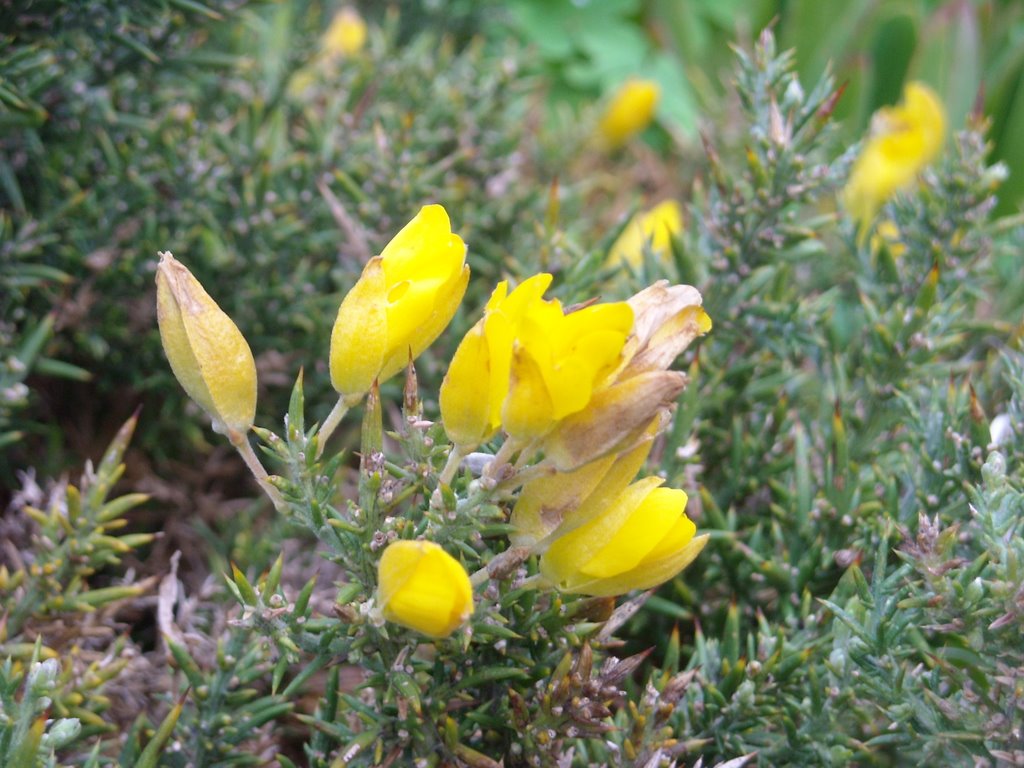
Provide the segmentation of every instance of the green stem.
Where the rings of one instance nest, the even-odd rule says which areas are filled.
[[[269,476],[253,449],[245,434],[231,430],[228,435],[229,440],[241,456],[260,486],[271,500],[278,511],[285,511],[286,505],[284,500],[280,493],[269,481]]]
[[[316,458],[320,457],[326,443],[348,411],[350,407],[348,399],[344,396],[340,396],[337,402],[319,430],[318,439],[318,444]]]

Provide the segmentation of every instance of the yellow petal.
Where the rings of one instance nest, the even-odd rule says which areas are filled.
[[[701,553],[709,537],[707,533],[692,539],[670,555],[657,559],[646,559],[632,570],[609,578],[578,581],[572,591],[596,597],[608,597],[620,595],[633,590],[650,588],[660,585],[673,577],[685,568]]]
[[[581,572],[616,534],[652,491],[664,481],[660,478],[649,477],[630,485],[593,519],[554,541],[542,557],[540,563],[541,572],[548,580],[564,589],[571,589],[571,585],[580,578]]]
[[[480,320],[465,336],[454,353],[441,386],[439,396],[440,411],[445,430],[450,440],[462,448],[473,448],[487,439],[491,432],[491,404],[487,397],[482,397],[480,392],[489,390],[492,373],[487,340],[484,334],[484,320]]]
[[[513,352],[511,365],[509,394],[506,398],[502,412],[502,421],[508,434],[525,443],[542,436],[549,431],[554,424],[553,406],[541,372],[535,360],[525,347],[517,347]]]
[[[329,56],[350,56],[359,52],[364,45],[367,37],[367,30],[366,23],[354,8],[347,7],[341,9],[333,18],[323,38],[322,45],[324,53]]]
[[[600,525],[600,520],[587,524],[603,530],[602,547],[578,569],[585,575],[598,578],[607,578],[633,569],[652,552],[680,520],[687,501],[687,495],[681,490],[669,488],[654,488],[639,506],[613,531]],[[693,524],[686,520],[690,531],[687,541],[693,534]]]
[[[377,256],[367,263],[360,278],[342,301],[332,330],[329,363],[332,386],[342,395],[356,397],[366,393],[380,374],[387,346],[387,290],[381,257]]]
[[[423,206],[416,216],[395,235],[381,253],[388,285],[393,286],[405,280],[423,281],[431,279],[443,284],[462,269],[466,252],[466,245],[458,235],[452,233],[449,217],[441,205],[434,204]]]
[[[444,638],[456,630],[473,612],[472,588],[468,575],[460,563],[433,542],[400,540],[387,546],[378,565],[378,588],[377,599],[386,620],[413,629],[432,638]]]
[[[176,377],[191,398],[209,413],[217,429],[245,432],[252,426],[255,412],[257,378],[255,364],[250,348],[238,328],[209,295],[191,273],[169,253],[163,253],[156,274],[158,322],[164,349]]]
[[[879,110],[872,119],[872,133],[854,164],[843,198],[846,209],[861,224],[859,237],[863,240],[872,221],[880,207],[898,190],[912,183],[923,168],[932,161],[941,148],[946,133],[946,120],[943,107],[935,93],[922,83],[913,82],[906,84],[902,101],[897,105]]]

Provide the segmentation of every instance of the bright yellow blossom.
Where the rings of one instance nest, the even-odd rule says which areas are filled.
[[[682,230],[682,210],[675,200],[665,200],[648,211],[636,214],[629,222],[610,249],[607,261],[609,265],[627,264],[635,268],[643,263],[644,247],[648,246],[655,255],[664,256],[670,252],[672,237]]]
[[[902,100],[899,104],[879,110],[872,118],[871,135],[854,165],[843,196],[846,209],[859,222],[859,237],[863,239],[880,207],[897,191],[910,185],[918,175],[937,155],[945,138],[946,122],[943,106],[934,92],[921,82],[910,82],[905,87]]]
[[[562,591],[598,596],[614,596],[636,589],[647,589],[662,583],[686,567],[702,550],[708,538],[706,534],[695,537],[696,527],[685,514],[686,494],[680,490],[659,487],[663,481],[654,477],[643,479],[626,487],[607,504],[590,511],[590,518],[573,529],[557,537],[539,560],[542,577]]]
[[[660,88],[654,81],[634,78],[625,82],[612,97],[598,124],[598,135],[606,146],[611,149],[619,148],[635,135],[644,130],[652,121],[660,96]]]
[[[219,307],[189,270],[169,253],[162,253],[156,276],[157,290],[157,314],[162,344],[175,376],[191,398],[210,414],[216,431],[228,434],[246,432],[253,424],[257,395],[257,377],[254,359],[246,340],[231,319]]]
[[[435,543],[427,541],[398,540],[388,545],[379,561],[377,600],[385,619],[433,638],[446,638],[466,621],[473,612],[473,599],[472,588],[468,575],[462,565]]]
[[[323,53],[329,57],[350,56],[359,52],[364,45],[367,37],[367,27],[365,22],[356,10],[351,7],[344,7],[336,13],[323,37],[322,44]]]
[[[381,253],[367,263],[360,278],[341,303],[332,332],[330,351],[330,372],[332,384],[348,403],[357,402],[371,387],[375,379],[381,383],[392,376],[421,354],[440,334],[450,321],[463,297],[469,277],[469,268],[465,264],[466,246],[460,237],[452,233],[447,213],[441,205],[427,205],[394,238]]]
[[[447,434],[461,448],[471,448],[491,436],[501,424],[509,434],[525,443],[544,435],[561,419],[585,409],[593,394],[621,364],[622,352],[633,322],[633,310],[624,302],[594,305],[566,313],[559,301],[541,298],[551,281],[551,275],[541,274],[528,279],[510,294],[504,281],[496,288],[485,309],[484,315],[459,344],[441,388],[440,407]]]

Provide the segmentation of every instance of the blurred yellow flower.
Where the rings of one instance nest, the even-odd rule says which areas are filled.
[[[356,54],[363,48],[367,38],[367,27],[365,21],[353,7],[344,7],[336,13],[323,37],[322,48],[324,54],[330,57],[349,56]]]
[[[598,135],[606,147],[613,149],[621,147],[634,136],[645,129],[652,122],[660,96],[660,88],[654,81],[634,78],[627,81],[615,92],[607,106],[598,124]]]
[[[646,589],[659,585],[682,570],[700,553],[707,541],[708,535],[695,536],[695,524],[685,515],[686,495],[682,490],[659,487],[663,481],[654,477],[643,479],[626,487],[606,504],[596,505],[589,512],[590,519],[577,522],[577,527],[557,537],[540,559],[540,572],[545,579],[562,591],[598,596],[614,596],[636,589]]]
[[[500,425],[515,439],[525,443],[542,436],[560,420],[587,407],[592,395],[621,364],[623,349],[634,319],[632,309],[624,302],[594,305],[566,313],[559,301],[541,298],[553,278],[542,273],[527,280],[509,294],[506,282],[499,284],[489,300],[483,317],[467,334],[456,351],[441,387],[440,402],[442,417],[449,437],[461,448],[471,448],[491,436]]]
[[[385,619],[433,638],[446,638],[466,621],[473,612],[473,599],[472,588],[468,575],[462,565],[435,543],[427,541],[398,540],[388,545],[378,563],[378,579],[377,600]]]
[[[911,184],[926,165],[933,160],[941,148],[946,133],[946,120],[943,107],[936,94],[927,86],[918,82],[910,82],[905,87],[902,100],[899,104],[879,110],[872,118],[871,134],[855,163],[843,195],[845,208],[859,222],[859,238],[863,240],[879,208],[897,191]]]
[[[211,416],[215,430],[226,434],[247,432],[253,425],[257,395],[257,376],[254,358],[245,339],[235,324],[219,307],[189,270],[166,251],[161,256],[156,275],[157,293],[157,315],[162,344],[175,376],[191,398]]]
[[[678,203],[673,200],[666,200],[647,211],[636,214],[625,227],[610,249],[607,263],[611,266],[625,263],[635,268],[642,265],[645,245],[655,254],[663,257],[670,252],[672,237],[680,232],[683,226],[682,211]]]
[[[883,245],[888,248],[889,252],[893,258],[899,258],[906,252],[907,246],[902,242],[899,229],[894,221],[887,219],[878,223],[874,234],[871,236],[871,248],[872,252],[878,252]]]
[[[333,386],[349,404],[357,402],[371,387],[375,380],[383,383],[417,357],[436,339],[451,320],[465,292],[470,270],[465,264],[466,246],[460,237],[452,233],[448,215],[440,204],[423,207],[416,217],[400,231],[381,253],[367,263],[360,278],[343,300],[333,327],[330,348],[330,373]]]

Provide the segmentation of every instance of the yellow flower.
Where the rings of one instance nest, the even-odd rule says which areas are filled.
[[[510,435],[524,443],[544,435],[560,420],[585,408],[594,392],[620,367],[624,345],[632,326],[633,312],[625,302],[588,306],[566,314],[560,302],[541,298],[552,279],[547,273],[531,277],[510,294],[504,281],[496,288],[485,309],[484,317],[470,330],[455,353],[440,392],[441,414],[449,437],[461,448],[470,448],[489,438],[501,424]]]
[[[907,246],[902,242],[899,228],[890,218],[878,223],[875,231],[870,240],[872,252],[876,253],[884,246],[888,248],[889,252],[894,259],[901,257],[907,250]]]
[[[384,382],[421,354],[440,334],[450,321],[463,297],[469,277],[469,268],[465,264],[466,246],[460,237],[452,233],[447,213],[441,205],[427,205],[394,238],[381,253],[367,263],[360,278],[341,303],[332,332],[330,351],[330,373],[333,386],[349,403],[357,402],[371,387],[374,381]]]
[[[627,141],[647,127],[652,121],[660,96],[660,87],[653,81],[633,78],[625,82],[613,96],[605,110],[598,124],[598,135],[607,147],[613,149],[623,146]]]
[[[641,436],[621,454],[610,453],[570,472],[558,472],[550,467],[548,473],[527,482],[522,488],[510,517],[510,523],[515,529],[510,538],[512,545],[543,549],[547,538],[556,532],[563,534],[591,519],[625,489],[630,480],[634,478],[649,454],[653,441],[662,425],[654,419]]]
[[[191,398],[211,416],[215,430],[222,433],[243,433],[252,427],[257,395],[257,377],[255,363],[248,344],[235,324],[219,307],[189,270],[168,253],[162,253],[156,276],[157,292],[157,315],[162,344],[175,376]]]
[[[945,136],[946,122],[943,106],[934,92],[922,83],[910,82],[905,87],[902,101],[898,105],[881,109],[873,116],[871,134],[855,163],[843,195],[846,208],[859,223],[861,241],[865,237],[872,221],[880,207],[897,191],[911,184],[925,166],[932,161],[941,148]]]
[[[329,57],[350,56],[359,52],[364,45],[367,37],[367,27],[365,22],[356,10],[351,7],[345,7],[336,13],[323,37],[322,44],[323,53]]]
[[[639,292],[628,301],[635,318],[630,337],[624,350],[622,366],[590,400],[586,408],[565,418],[544,439],[541,445],[547,463],[562,471],[570,471],[635,440],[659,414],[664,414],[687,384],[685,373],[668,369],[675,359],[693,340],[711,330],[711,321],[702,308],[702,297],[694,287],[682,285],[670,285],[663,280]]]
[[[436,544],[428,541],[398,540],[387,546],[378,564],[378,583],[377,600],[385,619],[433,638],[447,637],[466,621],[473,612],[473,595],[470,580],[463,566]]]
[[[664,256],[670,252],[672,237],[682,230],[682,212],[678,202],[668,199],[646,212],[639,213],[631,219],[610,249],[607,263],[611,266],[624,263],[636,268],[643,263],[644,247],[648,246],[655,255]]]
[[[625,488],[607,503],[589,511],[590,519],[577,522],[577,527],[557,537],[540,559],[541,575],[561,591],[598,596],[614,596],[636,589],[647,589],[662,583],[686,567],[705,546],[707,534],[695,537],[696,527],[685,514],[686,494],[680,490],[659,487],[663,481],[659,478],[645,478]]]

